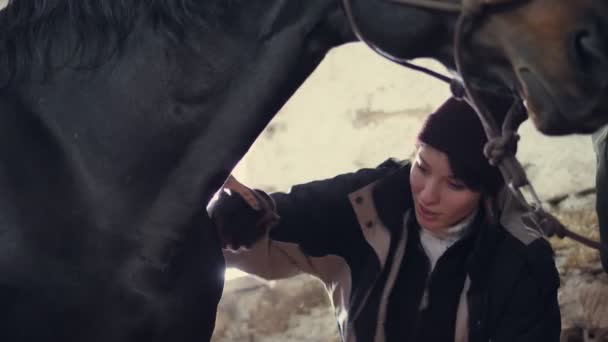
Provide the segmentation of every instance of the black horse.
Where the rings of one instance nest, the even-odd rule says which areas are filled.
[[[207,341],[212,333],[216,308],[222,290],[224,265],[216,232],[203,207],[266,124],[333,47],[355,40],[339,0],[290,1],[286,0],[120,0],[12,0],[0,16],[0,341]],[[547,133],[587,132],[607,121],[605,87],[597,74],[605,70],[604,28],[607,15],[605,0],[556,1],[532,0],[491,9],[467,48],[467,60],[488,63],[481,74],[489,80],[513,86],[528,98],[536,124]],[[388,51],[404,58],[431,57],[453,67],[452,38],[457,16],[378,0],[355,0],[353,6],[359,24],[368,37]],[[529,16],[546,24],[539,26]]]

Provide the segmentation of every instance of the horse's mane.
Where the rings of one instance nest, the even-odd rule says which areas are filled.
[[[62,62],[80,65],[99,62],[120,51],[125,40],[132,31],[138,20],[148,20],[158,32],[175,41],[180,40],[192,27],[208,28],[219,24],[228,16],[238,0],[53,0],[9,0],[7,7],[0,12],[0,65],[8,66],[9,73],[14,76],[27,69],[37,59],[45,65],[51,46],[59,39],[67,39],[64,32],[71,32],[73,40],[70,51],[64,52],[68,61]],[[83,60],[85,54],[93,59]]]

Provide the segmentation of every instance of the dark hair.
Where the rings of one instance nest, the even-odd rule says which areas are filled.
[[[488,195],[493,196],[504,186],[504,179],[496,167],[490,166],[491,173],[488,174],[484,177],[480,177],[479,172],[479,168],[469,164],[462,160],[451,156],[447,154],[451,169],[455,177],[463,182],[470,190],[483,193]]]
[[[447,155],[453,175],[459,179],[471,190],[494,196],[504,184],[503,178],[498,168],[490,165],[483,152],[487,139],[484,129],[476,113],[466,102],[451,97],[433,113],[428,116],[418,135],[418,140],[443,152]],[[506,112],[510,106],[510,101],[493,102],[493,109]]]
[[[418,141],[416,145],[418,149],[422,145],[430,146],[446,154],[450,168],[455,178],[463,182],[463,183],[469,190],[493,196],[497,193],[504,184],[504,180],[502,176],[498,174],[495,174],[496,179],[493,179],[489,182],[483,180],[479,175],[479,171],[477,170],[468,163],[434,146],[423,141]],[[413,154],[411,159],[415,158],[415,153]],[[492,183],[492,187],[488,185]]]

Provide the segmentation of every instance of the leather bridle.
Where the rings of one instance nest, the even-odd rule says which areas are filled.
[[[343,0],[344,9],[354,34],[374,51],[389,60],[398,64],[427,74],[449,84],[454,95],[466,101],[477,113],[481,121],[489,141],[495,141],[499,139],[506,141],[517,137],[512,126],[512,118],[517,115],[527,115],[526,110],[519,95],[515,96],[515,101],[501,127],[496,121],[481,99],[479,87],[475,87],[464,62],[464,43],[474,31],[476,23],[487,13],[487,9],[501,5],[523,3],[532,0],[386,0],[395,3],[437,11],[450,12],[458,15],[454,39],[454,52],[456,68],[461,79],[447,77],[427,68],[416,65],[406,59],[397,57],[385,51],[364,37],[354,17],[351,0]],[[589,247],[599,250],[603,248],[608,251],[608,246],[604,246],[599,242],[591,240],[568,229],[556,218],[544,210],[541,201],[534,188],[530,183],[522,166],[515,156],[513,150],[501,157],[497,164],[510,190],[518,201],[528,211],[524,218],[526,223],[546,236],[568,237]]]

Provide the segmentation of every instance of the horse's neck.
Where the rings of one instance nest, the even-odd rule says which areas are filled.
[[[397,57],[410,59],[421,58],[433,58],[449,68],[453,68],[453,34],[457,16],[436,11],[426,11],[417,7],[394,3],[387,0],[351,0],[354,19],[365,38],[377,45],[381,49]],[[349,27],[344,39],[350,41],[356,41],[357,39],[352,32],[346,15],[342,11],[342,15],[339,19],[342,23],[336,27]],[[339,3],[343,0],[332,0]]]

